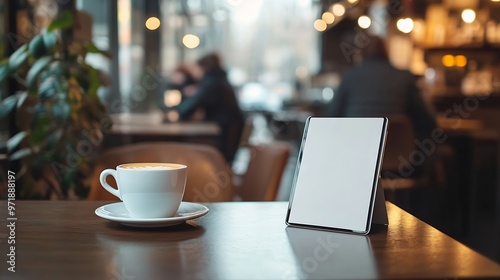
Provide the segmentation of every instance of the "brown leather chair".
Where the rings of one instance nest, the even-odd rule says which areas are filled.
[[[90,200],[119,200],[101,187],[99,180],[99,176],[101,171],[107,168],[116,168],[116,166],[123,163],[144,162],[171,162],[184,164],[188,166],[188,173],[185,191],[183,201],[202,202],[231,201],[233,196],[232,175],[231,170],[218,150],[211,146],[200,144],[195,144],[168,142],[151,142],[126,145],[110,149],[104,152],[98,160],[92,177],[91,188],[88,198]],[[116,184],[112,178],[108,177],[108,183],[116,188]]]
[[[272,142],[263,144],[249,145],[250,153],[250,158],[246,172],[242,176],[241,183],[237,188],[236,200],[253,201],[272,201],[276,199],[277,194],[283,173],[288,161],[290,152],[290,148],[288,144],[283,142]]]
[[[405,174],[401,174],[400,170],[402,165],[410,163],[404,163],[404,161],[409,161],[410,154],[415,151],[416,147],[415,142],[415,136],[413,126],[407,117],[398,115],[389,117],[389,121],[387,138],[381,173],[381,185],[384,191],[386,199],[409,211],[417,198],[419,198],[421,192],[426,184],[427,176],[417,175],[406,168],[415,168],[415,166],[407,167],[403,167]]]
[[[408,118],[404,116],[391,116],[389,119],[389,123],[386,143],[385,147],[384,158],[382,166],[382,186],[386,189],[392,189],[411,188],[415,183],[412,176],[402,176],[399,171],[400,165],[402,164],[401,157],[408,160],[408,156],[414,151],[416,147],[414,143],[415,139],[415,135],[413,130],[413,126]]]
[[[399,172],[400,165],[402,164],[400,157],[407,160],[409,155],[414,151],[416,147],[414,143],[415,137],[413,127],[410,121],[407,117],[398,115],[389,117],[388,131],[381,173],[382,179],[381,183],[384,189],[404,189],[413,187],[415,185],[415,181],[412,176],[402,176]]]

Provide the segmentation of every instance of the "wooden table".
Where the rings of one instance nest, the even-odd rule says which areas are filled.
[[[208,135],[215,136],[220,134],[220,129],[217,124],[212,122],[196,121],[179,122],[163,123],[163,116],[161,112],[152,112],[147,114],[143,113],[129,113],[113,114],[109,116],[113,120],[112,134],[131,135],[147,135],[170,136],[203,136]]]
[[[119,114],[111,115],[113,125],[110,132],[106,136],[105,147],[112,147],[120,145],[151,141],[169,141],[192,142],[198,143],[213,144],[214,139],[221,134],[220,128],[215,122],[195,121],[186,121],[180,122],[164,123],[162,115],[157,113],[150,114]]]
[[[188,136],[192,137],[195,136],[216,136],[220,134],[220,129],[215,123],[209,122],[196,122],[165,123],[151,125],[139,124],[122,124],[118,123],[113,125],[111,134],[139,136],[162,136],[166,137],[179,136],[183,137]]]
[[[392,204],[387,204],[390,223],[389,227],[376,227],[368,237],[285,227],[284,223],[287,206],[287,202],[232,202],[206,204],[211,211],[205,216],[174,227],[150,229],[131,228],[99,218],[94,214],[94,210],[107,202],[73,201],[16,201],[15,241],[16,273],[8,272],[6,262],[8,221],[4,218],[4,226],[0,227],[1,264],[0,279],[242,279],[351,278],[408,278],[419,279],[500,277],[500,266],[433,228]],[[2,213],[6,213],[7,203],[3,200],[0,205]]]

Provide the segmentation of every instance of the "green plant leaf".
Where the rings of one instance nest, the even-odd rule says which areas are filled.
[[[10,71],[9,65],[8,63],[4,63],[0,65],[0,83],[2,83],[6,78],[9,75]]]
[[[46,57],[42,57],[36,61],[28,72],[26,80],[27,80],[28,88],[31,89],[35,86],[37,79],[39,73],[51,62],[53,58],[49,56],[44,56]]]
[[[18,101],[18,97],[17,95],[13,95],[4,99],[0,104],[0,118],[3,118],[9,114],[15,107]]]
[[[62,15],[62,16],[56,19],[48,26],[47,30],[50,32],[51,32],[57,29],[65,29],[69,28],[73,26],[73,16],[71,12],[69,11],[65,11]]]
[[[21,92],[20,92],[16,95],[18,95],[17,108],[20,108],[24,103],[28,96],[28,93],[25,91]]]
[[[106,51],[99,49],[96,45],[91,42],[89,42],[87,46],[87,52],[90,53],[94,53],[101,54],[109,58],[112,58],[112,54],[107,51]]]
[[[63,121],[64,121],[69,118],[71,111],[70,105],[68,103],[62,102],[56,102],[52,107],[52,112],[55,118],[60,120]]]
[[[44,120],[39,116],[43,116],[46,115],[47,111],[47,109],[44,103],[38,103],[31,109],[32,113],[36,115],[36,118],[33,119],[33,125],[37,126],[39,121]]]
[[[8,152],[12,152],[25,138],[28,134],[27,132],[23,131],[21,131],[7,140],[7,148]]]
[[[31,152],[30,148],[24,148],[15,152],[11,155],[9,157],[10,160],[13,161],[21,159],[27,156],[31,155],[32,151]]]
[[[42,35],[44,45],[47,50],[52,48],[57,42],[58,38],[57,35],[52,32],[44,32]]]
[[[99,71],[92,67],[87,65],[88,70],[87,71],[88,82],[88,87],[86,88],[87,92],[88,95],[93,98],[98,98],[97,93],[98,90],[100,86]]]
[[[34,37],[33,37],[29,43],[29,52],[36,58],[43,56],[47,51],[47,49],[46,49],[43,37],[43,34],[39,34]]]
[[[28,56],[28,51],[27,53],[28,46],[29,45],[25,44],[20,47],[10,56],[8,61],[9,65],[9,71],[16,71],[26,60]]]
[[[41,83],[39,87],[38,93],[41,99],[45,99],[49,98],[53,96],[57,93],[57,88],[58,90],[54,76],[49,76],[48,78],[44,79]]]

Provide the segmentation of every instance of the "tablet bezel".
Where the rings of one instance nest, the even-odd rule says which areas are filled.
[[[374,209],[375,200],[377,193],[377,189],[379,187],[379,180],[387,136],[388,118],[384,117],[368,117],[364,118],[360,117],[311,117],[310,115],[307,119],[305,124],[301,143],[297,159],[297,162],[294,175],[285,222],[287,226],[322,230],[358,234],[364,235],[368,234],[371,228]],[[380,137],[375,171],[373,177],[370,198],[370,203],[368,210],[365,226],[365,230],[359,231],[342,228],[328,227],[306,224],[291,223],[289,220],[290,215],[293,204],[294,195],[297,187],[297,181],[302,161],[303,150],[307,139],[309,126],[312,119],[320,119],[318,118],[326,119],[330,118],[335,120],[342,119],[379,119],[383,120],[382,129]]]

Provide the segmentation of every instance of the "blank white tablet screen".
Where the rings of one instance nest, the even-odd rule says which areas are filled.
[[[371,200],[374,193],[374,179],[378,178],[377,167],[384,134],[385,124],[385,118],[310,118],[302,145],[296,172],[294,190],[291,195],[290,202],[289,224],[307,225],[350,230],[357,232],[365,232],[370,218]]]

